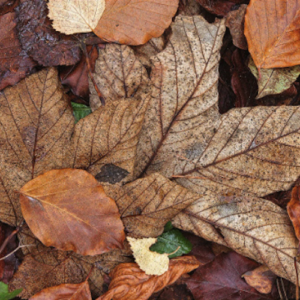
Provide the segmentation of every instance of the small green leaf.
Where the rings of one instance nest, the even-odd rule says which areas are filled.
[[[152,246],[150,248],[151,251],[154,251],[162,254],[165,253],[171,253],[175,252],[174,254],[170,255],[169,254],[169,258],[173,258],[176,257],[181,256],[184,254],[188,254],[192,249],[192,245],[189,240],[184,237],[180,230],[176,229],[172,229],[168,231],[163,233],[162,235],[157,238],[157,242]],[[177,251],[175,250],[179,247],[180,247]]]
[[[18,289],[11,292],[9,292],[8,285],[2,282],[0,282],[0,300],[9,300],[14,298],[22,292],[22,289]]]
[[[71,103],[73,110],[73,114],[75,118],[75,121],[76,123],[81,119],[85,117],[90,114],[91,114],[92,111],[91,111],[90,107],[86,106],[86,105],[73,102],[71,102]]]
[[[164,232],[167,232],[173,229],[174,228],[171,221],[167,222],[164,228]]]

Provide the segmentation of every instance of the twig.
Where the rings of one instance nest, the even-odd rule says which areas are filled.
[[[1,254],[7,245],[10,240],[18,233],[21,227],[17,227],[5,240],[1,246],[0,249],[0,254]]]
[[[4,260],[8,257],[16,252],[20,249],[26,247],[35,246],[34,244],[31,244],[27,245],[20,245],[15,249],[11,252],[5,256],[1,258],[0,257],[0,261],[3,260]]]

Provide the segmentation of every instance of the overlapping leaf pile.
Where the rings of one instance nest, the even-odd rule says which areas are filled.
[[[110,44],[100,49],[90,86],[92,113],[75,123],[70,103],[60,84],[57,68],[44,69],[3,90],[0,95],[0,195],[1,199],[0,220],[15,227],[26,221],[18,237],[23,246],[24,260],[10,283],[11,288],[25,288],[20,296],[27,298],[37,293],[32,299],[41,299],[48,295],[78,299],[91,299],[90,288],[93,296],[102,299],[148,299],[152,293],[175,281],[182,274],[197,268],[199,264],[194,256],[172,259],[167,273],[157,276],[146,275],[138,266],[130,261],[131,250],[124,240],[123,224],[130,241],[136,238],[155,238],[162,234],[165,225],[169,220],[177,227],[229,248],[268,267],[275,274],[292,282],[297,283],[294,261],[298,248],[298,242],[287,212],[275,204],[262,198],[269,194],[290,189],[300,175],[300,149],[299,145],[300,115],[299,106],[279,106],[234,108],[221,116],[218,105],[218,89],[220,52],[225,31],[225,19],[217,19],[210,24],[201,16],[191,16],[183,11],[171,25],[172,32],[162,50],[155,48],[150,74],[138,57],[146,48],[133,49],[125,45]],[[91,29],[99,36],[107,40],[134,45],[144,43],[152,37],[159,36],[168,26],[177,8],[177,1],[157,1],[149,14],[150,0],[138,7],[138,1],[106,1],[104,10],[103,2],[95,0],[92,12],[81,7],[80,13],[83,19],[72,26],[77,10],[70,9],[62,2],[64,14],[69,14],[63,21],[53,11],[58,2],[50,0],[50,17],[54,19],[54,28],[85,27],[79,33]],[[187,282],[196,299],[215,297],[211,287],[202,283],[211,280],[210,270],[216,269],[220,261],[230,267],[230,260],[241,262],[238,277],[259,265],[234,253],[220,255],[213,261],[199,268]],[[256,55],[247,33],[249,48],[258,69],[257,78],[268,84],[259,90],[262,95],[273,93],[274,85],[280,94],[297,78],[298,68],[288,81],[278,88],[269,78],[290,75],[289,69],[283,75],[277,71],[264,72],[259,68],[284,66],[277,63],[270,64],[261,52]],[[239,278],[236,290],[259,297],[261,295]],[[246,32],[250,27],[249,22],[252,11],[263,0],[256,0],[247,7]],[[144,17],[137,21],[135,16],[126,20],[118,16],[133,13],[137,8]],[[160,6],[166,6],[166,19],[156,19]],[[269,53],[267,45],[277,45],[271,35],[262,49]],[[220,274],[220,281],[229,295],[233,283],[223,282]],[[109,271],[112,278],[107,294],[103,293]],[[106,100],[105,106],[101,105],[95,82]],[[19,72],[23,78],[33,65]],[[236,2],[225,1],[226,11]],[[68,1],[68,5],[78,5],[77,1]],[[204,1],[197,1],[205,7],[209,5]],[[289,16],[286,22],[291,22],[295,16]],[[17,60],[20,54],[17,50],[14,56]],[[29,4],[25,0],[21,3],[24,7]],[[13,22],[13,15],[9,15],[9,22]],[[245,9],[237,12],[244,15]],[[133,282],[140,295],[132,286]],[[125,34],[129,30],[133,36]]]

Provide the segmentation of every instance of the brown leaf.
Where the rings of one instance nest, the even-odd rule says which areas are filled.
[[[147,95],[138,101],[133,99],[121,100],[116,103],[110,103],[78,122],[74,129],[74,119],[71,107],[63,93],[59,83],[56,69],[46,69],[27,78],[14,87],[6,89],[0,97],[0,120],[1,124],[0,139],[1,150],[0,163],[0,194],[3,202],[0,211],[0,217],[2,221],[14,225],[22,221],[22,215],[20,211],[18,197],[16,193],[24,184],[39,175],[49,170],[67,168],[83,168],[95,176],[107,165],[113,165],[125,170],[119,181],[128,179],[132,174],[135,161],[136,146],[142,124],[144,113],[149,99]]]
[[[244,34],[244,20],[247,7],[248,6],[244,4],[243,3],[238,10],[230,11],[227,16],[226,19],[226,25],[229,29],[232,36],[233,42],[233,44],[237,47],[241,49],[246,50],[248,49],[246,38]]]
[[[52,170],[45,173],[28,182],[20,191],[21,195],[20,200],[23,216],[26,222],[36,237],[46,246],[52,246],[65,251],[72,251],[84,255],[95,255],[110,251],[112,249],[121,248],[125,237],[123,227],[117,207],[113,199],[106,196],[102,187],[94,177],[85,171],[73,169],[64,169],[60,170]]]
[[[300,201],[299,196],[300,190],[299,186],[297,186],[293,188],[290,202],[287,205],[287,211],[290,218],[293,224],[296,236],[300,242]]]
[[[26,255],[22,263],[9,285],[10,289],[23,288],[23,292],[19,295],[24,299],[27,299],[44,289],[66,283],[74,284],[78,284],[85,280],[95,262],[99,256],[92,257],[88,256],[81,256],[74,253],[60,251],[44,248],[42,252],[37,252],[35,257],[30,255]],[[90,276],[89,281],[93,297],[98,297],[102,292],[104,282],[102,272],[96,268],[94,268]]]
[[[257,263],[233,252],[220,255],[212,262],[203,266],[200,266],[187,281],[187,285],[196,300],[212,300],[210,299],[219,300],[223,299],[230,300],[248,300],[277,299],[276,291],[268,296],[258,293],[255,289],[251,287],[241,278],[242,274],[257,267]]]
[[[97,26],[94,30],[95,34],[102,38],[102,39],[123,44],[138,45],[143,44],[152,38],[160,36],[166,28],[168,28],[178,8],[178,0],[156,0],[155,2],[148,0],[141,1],[137,0],[128,1],[126,0],[106,0],[106,8]]]
[[[176,284],[171,286],[167,286],[163,291],[153,295],[148,299],[150,300],[194,300],[192,295],[190,291],[187,288],[185,284],[178,285],[177,282]]]
[[[230,0],[232,1],[226,0],[197,0],[201,5],[202,6],[211,13],[217,15],[222,16],[226,16],[230,11],[236,4],[245,3],[245,1],[241,0]]]
[[[19,3],[19,0],[0,0],[0,16],[6,14],[10,12],[13,12],[15,8],[16,8]]]
[[[134,263],[121,264],[114,269],[110,276],[112,277],[112,281],[109,287],[109,291],[97,299],[98,300],[138,300],[147,299],[154,293],[175,282],[180,276],[193,270],[199,266],[198,260],[191,256],[184,256],[186,257],[181,257],[170,260],[169,270],[161,276],[153,276],[147,275]]]
[[[199,195],[190,192],[181,186],[169,180],[157,173],[145,178],[137,180],[124,186],[104,186],[105,193],[115,200],[119,208],[122,220],[128,233],[136,237],[156,237],[162,233],[164,228],[164,225],[174,217],[182,210],[199,198]]]
[[[22,51],[20,43],[17,36],[16,25],[15,19],[16,15],[15,13],[8,13],[0,17],[0,80],[0,91],[9,85],[13,85],[26,76],[32,70],[36,63],[30,58]]]
[[[91,293],[89,287],[89,285],[87,281],[85,281],[79,284],[64,284],[57,286],[51,287],[43,290],[30,298],[30,300],[45,300],[43,299],[52,300],[70,299],[75,300],[92,300]]]
[[[129,46],[121,45],[107,44],[104,49],[99,49],[99,58],[96,60],[94,78],[106,102],[111,101],[120,101],[121,99],[134,98],[138,100],[142,99],[147,91],[147,88],[149,80],[146,70],[141,63],[136,57],[133,51]],[[90,103],[92,110],[95,110],[101,106],[101,102],[97,93],[91,80],[90,81]]]
[[[79,46],[78,41],[71,36],[67,36],[59,33],[52,28],[50,19],[47,16],[47,5],[45,0],[22,0],[20,5],[17,10],[19,19],[18,25],[19,37],[22,47],[27,53],[29,55],[41,65],[44,66],[72,65],[79,61],[81,52]]]
[[[269,268],[265,266],[261,266],[253,270],[249,271],[248,271],[242,276],[250,286],[254,288],[259,292],[263,294],[267,294],[271,293],[273,287],[274,287],[277,276],[269,270]]]
[[[250,1],[245,18],[245,32],[250,52],[255,64],[259,68],[277,68],[293,66],[300,64],[300,52],[298,51],[300,44],[299,34],[300,10],[300,3],[296,0],[281,0],[281,2],[261,0]]]

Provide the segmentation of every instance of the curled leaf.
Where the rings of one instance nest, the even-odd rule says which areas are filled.
[[[121,264],[114,269],[110,274],[112,280],[109,286],[109,291],[96,300],[136,300],[147,299],[154,293],[175,282],[182,275],[195,269],[199,266],[199,262],[192,256],[184,256],[186,257],[181,257],[170,260],[169,270],[161,276],[153,276],[147,275],[134,263],[129,263]]]
[[[20,201],[23,215],[28,225],[32,231],[45,246],[53,246],[61,250],[68,251],[72,250],[83,255],[93,255],[100,254],[115,248],[121,248],[125,237],[123,227],[117,207],[113,199],[106,196],[102,187],[94,177],[85,171],[73,169],[64,169],[60,170],[53,170],[41,175],[27,183],[21,190]]]

